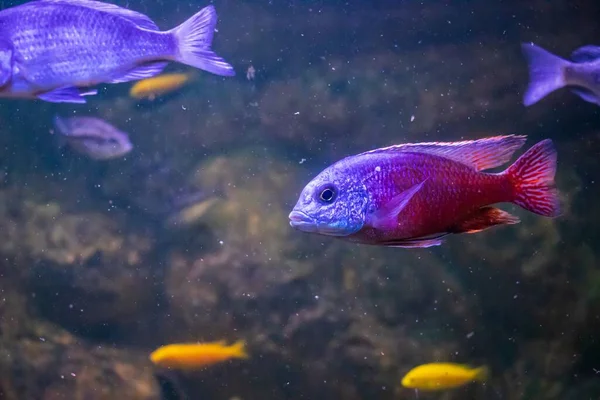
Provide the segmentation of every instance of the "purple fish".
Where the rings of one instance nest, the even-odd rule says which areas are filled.
[[[74,150],[91,158],[97,160],[103,160],[121,157],[131,151],[133,147],[129,139],[127,134],[119,130],[110,124],[100,119],[93,117],[81,117],[61,118],[56,116],[54,120],[55,129],[62,139],[61,140],[69,144]]]
[[[410,248],[440,245],[444,236],[453,233],[475,233],[494,226],[519,223],[519,218],[490,205],[505,202],[514,203],[533,213],[550,217],[560,215],[558,194],[554,186],[557,156],[551,140],[544,140],[535,145],[504,171],[497,173],[483,172],[506,163],[525,142],[525,136],[508,135],[463,142],[438,142],[396,145],[345,158],[324,170],[304,188],[297,203],[289,216],[291,226],[303,231],[338,237],[359,243]]]
[[[600,47],[590,45],[579,48],[571,54],[572,61],[565,60],[533,44],[522,44],[522,49],[528,63],[530,81],[523,100],[524,106],[529,106],[537,102],[552,92],[567,86],[572,86],[571,91],[587,102],[600,105]]]
[[[216,23],[216,13],[213,6],[206,7],[179,26],[167,31],[161,32],[153,21],[143,14],[110,4],[89,0],[38,0],[0,11],[0,97],[37,98],[51,102],[86,103],[83,96],[98,94],[91,86],[103,83],[118,83],[143,79],[159,74],[170,61],[180,62],[222,76],[234,76],[233,67],[210,50]]]

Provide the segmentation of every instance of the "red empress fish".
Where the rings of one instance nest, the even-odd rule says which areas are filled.
[[[498,203],[514,203],[531,212],[548,217],[560,216],[558,192],[553,182],[556,171],[557,155],[551,139],[538,142],[504,171],[496,173],[484,171],[504,165],[526,141],[526,135],[507,135],[467,141],[403,144],[377,149],[343,159],[324,170],[306,185],[289,217],[291,226],[302,231],[337,237],[358,243],[409,248],[420,248],[440,245],[445,235],[478,232],[497,225],[517,224],[518,217],[491,205]]]

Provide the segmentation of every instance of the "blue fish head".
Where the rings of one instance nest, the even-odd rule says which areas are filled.
[[[366,213],[369,197],[367,189],[362,182],[355,182],[341,169],[332,166],[322,172],[310,182],[303,190],[295,206],[289,216],[291,226],[302,231],[331,236],[347,236],[357,232],[363,227],[366,219]]]
[[[12,77],[13,67],[14,60],[13,55],[14,54],[12,45],[8,42],[4,40],[0,40],[0,88],[8,84]]]

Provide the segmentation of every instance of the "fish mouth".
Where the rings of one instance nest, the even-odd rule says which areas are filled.
[[[307,214],[301,211],[294,210],[289,214],[290,226],[301,231],[311,233],[316,233],[329,236],[346,236],[352,233],[342,229],[318,222]]]
[[[316,232],[317,228],[317,224],[315,223],[314,219],[309,216],[305,213],[297,210],[294,210],[289,214],[290,226],[296,229],[307,232]]]

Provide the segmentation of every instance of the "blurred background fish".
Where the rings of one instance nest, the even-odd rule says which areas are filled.
[[[140,156],[131,160],[127,166],[117,166],[112,170],[106,171],[106,178],[95,189],[104,197],[109,198],[111,202],[137,212],[147,221],[149,217],[165,227],[171,229],[182,229],[197,224],[222,195],[218,188],[209,190],[189,181],[188,175],[184,169],[177,167],[175,162],[168,156],[155,153],[154,157]],[[113,179],[116,167],[120,171],[122,179]]]
[[[150,354],[150,358],[153,363],[159,367],[179,369],[196,369],[201,368],[232,359],[246,359],[249,357],[246,351],[246,345],[244,341],[240,340],[228,346],[223,339],[222,341],[202,343],[188,343],[172,344],[160,347]]]
[[[524,106],[529,106],[537,102],[552,92],[567,86],[572,86],[571,91],[587,102],[600,105],[600,46],[586,45],[572,52],[571,57],[572,61],[563,59],[532,43],[523,43],[522,50],[527,61],[529,69],[529,85],[523,99]]]
[[[162,95],[176,91],[194,79],[196,75],[190,72],[186,73],[175,73],[165,74],[141,80],[135,83],[131,88],[129,93],[132,98],[153,100],[157,97]]]
[[[132,150],[133,146],[126,132],[121,131],[105,121],[95,117],[80,117],[62,118],[59,116],[55,116],[54,121],[55,132],[60,136],[59,145],[66,143],[75,151],[95,160],[106,160],[121,157],[128,153]]]
[[[403,387],[427,391],[432,391],[445,390],[459,387],[475,381],[483,382],[488,379],[489,371],[486,366],[476,368],[465,365],[450,363],[430,363],[418,366],[409,371],[402,379],[401,383]]]

